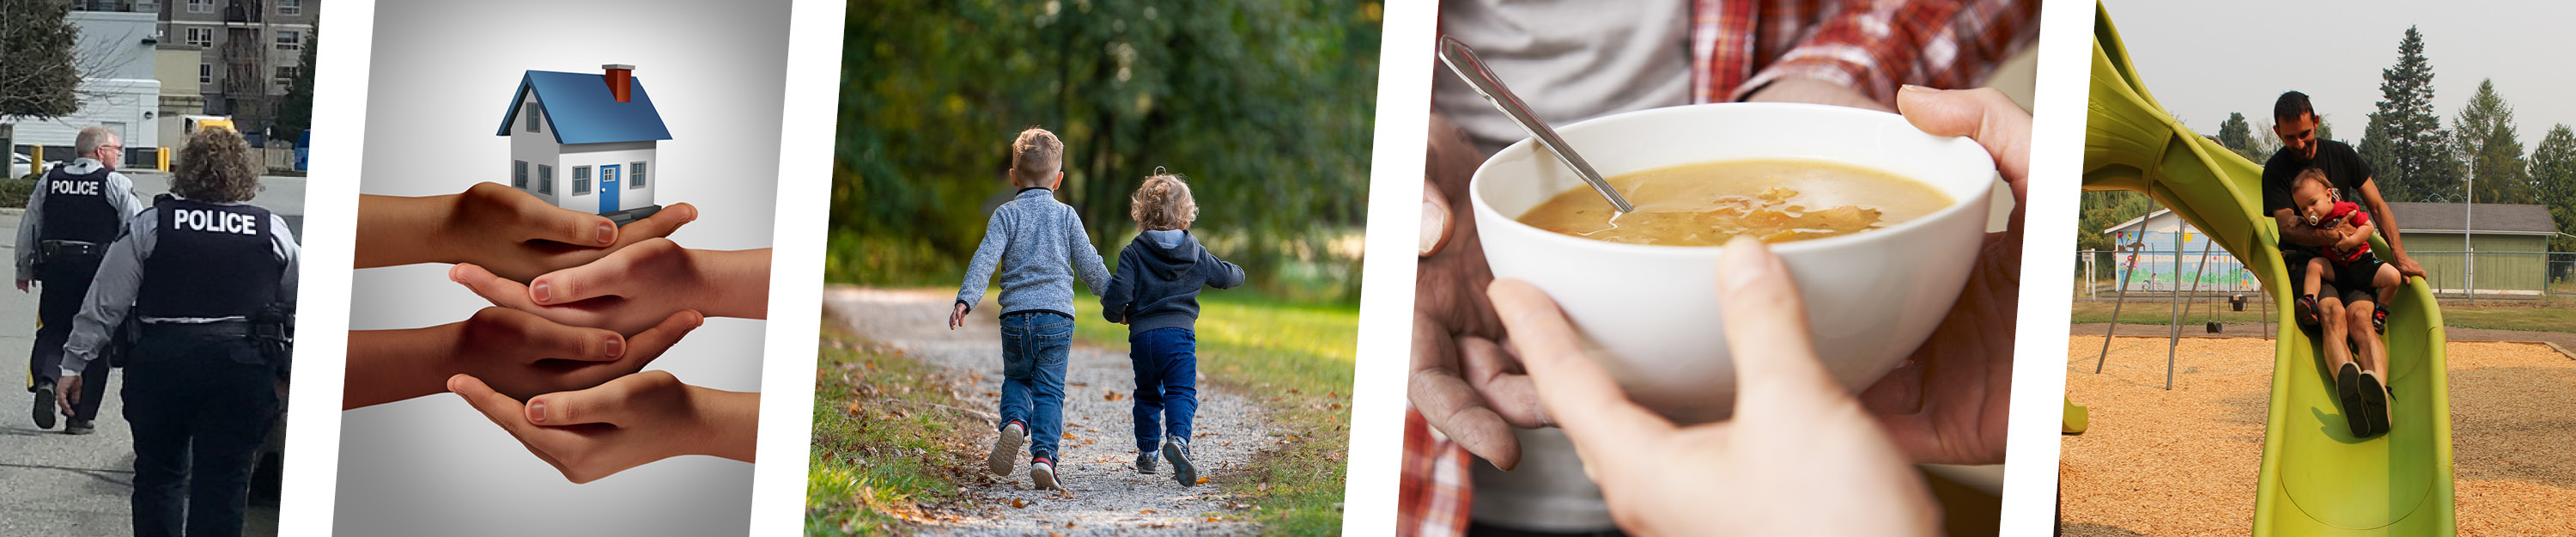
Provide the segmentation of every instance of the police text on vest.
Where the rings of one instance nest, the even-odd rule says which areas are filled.
[[[196,231],[231,233],[254,235],[259,234],[255,217],[251,215],[212,210],[196,209],[179,209],[174,211],[176,216],[176,226],[181,229]]]
[[[57,195],[79,195],[96,196],[100,194],[102,182],[96,181],[49,181],[50,186],[49,193]]]

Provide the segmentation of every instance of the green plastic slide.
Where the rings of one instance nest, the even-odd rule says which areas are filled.
[[[2276,358],[2252,531],[2253,535],[2451,535],[2456,532],[2452,459],[2441,314],[2423,280],[2413,278],[2392,302],[2386,336],[2391,364],[2391,433],[2368,439],[2352,437],[2316,340],[2295,327],[2286,270],[2276,248],[2278,232],[2275,219],[2261,213],[2261,167],[2176,123],[2151,96],[2134,70],[2107,13],[2098,4],[2086,140],[2084,188],[2088,190],[2129,190],[2147,193],[2211,237],[2261,279],[2280,304]],[[2373,237],[2374,252],[2390,252],[2381,239]],[[2249,97],[2270,96],[2264,90],[2248,87]]]

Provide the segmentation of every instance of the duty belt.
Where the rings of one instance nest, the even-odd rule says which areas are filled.
[[[201,337],[206,336],[247,338],[254,334],[254,323],[244,320],[230,320],[208,323],[142,323],[141,332],[147,336]]]
[[[105,246],[100,244],[84,241],[62,240],[45,240],[40,242],[39,247],[42,254],[49,257],[84,256],[95,256],[103,254]]]

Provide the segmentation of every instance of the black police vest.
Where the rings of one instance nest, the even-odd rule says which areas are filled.
[[[246,205],[218,205],[174,198],[155,204],[158,222],[155,246],[142,265],[144,274],[136,300],[136,310],[144,317],[171,318],[214,318],[251,315],[278,298],[285,262],[277,257],[272,241],[272,215],[267,209]]]
[[[88,242],[104,246],[117,237],[121,222],[127,215],[121,215],[107,201],[109,186],[107,179],[111,171],[103,167],[93,173],[77,175],[71,174],[58,167],[47,175],[44,187],[45,201],[40,208],[43,217],[41,240],[63,240]],[[22,248],[31,248],[35,245],[21,245]],[[125,195],[122,191],[112,195]]]

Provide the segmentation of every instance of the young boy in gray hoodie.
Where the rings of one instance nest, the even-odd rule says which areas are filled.
[[[1244,283],[1243,269],[1209,254],[1187,231],[1198,212],[1184,179],[1158,167],[1132,197],[1131,214],[1143,231],[1120,252],[1118,265],[1105,293],[1101,293],[1104,317],[1130,326],[1131,362],[1136,378],[1133,411],[1138,452],[1136,466],[1140,473],[1154,473],[1157,452],[1174,466],[1174,479],[1185,487],[1196,483],[1196,471],[1188,456],[1189,441],[1196,406],[1195,323],[1199,309],[1195,299],[1202,286],[1227,289]]]
[[[959,291],[948,325],[954,330],[979,301],[998,263],[1000,270],[1000,319],[1005,367],[1000,406],[1000,433],[986,462],[990,473],[1007,476],[1022,443],[1029,440],[1030,474],[1035,490],[1059,489],[1056,477],[1067,359],[1074,327],[1072,282],[1077,274],[1094,291],[1104,288],[1108,273],[1074,209],[1052,197],[1061,180],[1062,143],[1049,131],[1034,127],[1020,133],[1012,145],[1011,181],[1020,188],[1014,199],[996,208]]]

